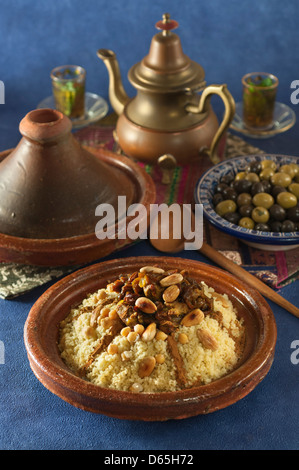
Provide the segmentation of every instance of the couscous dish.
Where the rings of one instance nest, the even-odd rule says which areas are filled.
[[[102,387],[139,393],[175,391],[215,381],[235,369],[242,355],[245,339],[245,328],[227,295],[218,293],[203,282],[198,282],[188,276],[186,271],[169,270],[154,266],[146,266],[130,275],[121,275],[96,292],[86,297],[80,305],[72,309],[68,315],[60,324],[58,346],[62,359],[73,372],[88,381]]]

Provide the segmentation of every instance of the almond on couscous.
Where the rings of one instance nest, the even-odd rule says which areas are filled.
[[[226,375],[236,367],[242,355],[245,338],[245,329],[243,324],[227,295],[218,293],[203,282],[198,282],[189,277],[187,273],[164,269],[153,266],[146,266],[131,275],[121,275],[101,289],[85,298],[79,306],[72,309],[67,317],[60,324],[59,348],[62,359],[75,374],[99,386],[138,393],[148,393],[174,391],[209,383]]]

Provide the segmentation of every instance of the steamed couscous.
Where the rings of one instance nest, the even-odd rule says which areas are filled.
[[[146,266],[131,275],[122,275],[103,288],[85,298],[79,306],[72,309],[67,317],[60,323],[59,349],[63,360],[74,373],[98,386],[120,390],[145,393],[156,392],[175,391],[209,383],[226,375],[236,367],[242,354],[245,338],[245,331],[242,322],[226,294],[220,294],[203,282],[197,282],[189,277],[187,273],[164,269],[154,266]]]

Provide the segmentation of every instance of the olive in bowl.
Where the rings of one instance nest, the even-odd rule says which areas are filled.
[[[269,250],[291,249],[299,245],[299,201],[298,197],[299,183],[299,158],[285,155],[264,155],[247,155],[226,160],[209,169],[198,181],[195,190],[195,202],[202,204],[204,217],[217,228],[237,238],[250,245]],[[237,193],[237,197],[232,197],[227,188],[218,200],[213,200],[216,186],[220,181],[231,187]],[[283,177],[272,177],[279,172],[283,173]],[[258,178],[253,178],[251,173],[255,173]],[[291,176],[291,182],[287,187],[285,183],[290,181]],[[226,199],[226,195],[230,195],[230,199]]]

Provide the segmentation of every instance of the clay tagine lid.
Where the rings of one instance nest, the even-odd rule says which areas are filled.
[[[23,137],[17,146],[0,164],[0,233],[18,237],[34,239],[53,239],[77,236],[94,232],[95,228],[95,209],[99,204],[109,203],[116,209],[119,194],[127,197],[127,205],[131,205],[134,194],[134,188],[129,186],[126,178],[114,173],[113,168],[108,165],[82,147],[71,133],[72,124],[68,117],[53,109],[37,109],[28,113],[20,123],[19,129]]]
[[[184,89],[198,90],[205,86],[205,72],[201,65],[191,60],[188,56],[184,54],[179,36],[171,31],[179,26],[177,21],[170,19],[170,15],[166,13],[161,20],[156,23],[156,28],[162,31],[152,37],[149,53],[140,62],[136,64],[129,70],[128,77],[131,83],[137,88],[145,91],[168,92],[175,92]]]

